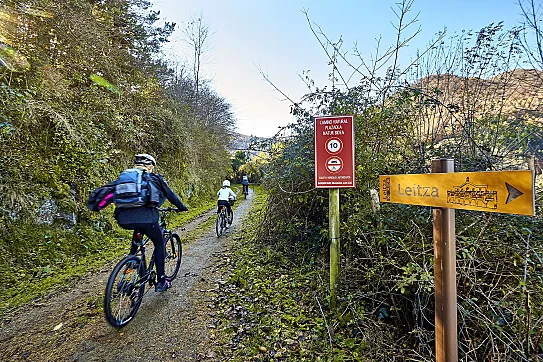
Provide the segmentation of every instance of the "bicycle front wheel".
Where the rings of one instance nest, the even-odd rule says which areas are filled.
[[[104,301],[104,310],[107,321],[114,327],[119,328],[123,327],[131,321],[139,308],[143,298],[145,285],[141,280],[141,276],[146,272],[142,260],[138,257],[131,254],[120,261],[115,267],[109,278],[105,292]]]
[[[171,234],[166,241],[165,246],[165,275],[167,279],[172,280],[176,277],[180,268],[182,256],[182,246],[181,241],[179,235],[175,234]]]

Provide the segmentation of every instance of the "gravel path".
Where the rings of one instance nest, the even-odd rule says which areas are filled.
[[[243,229],[242,220],[251,205],[252,193],[247,200],[238,201],[233,224],[221,238],[217,238],[213,227],[197,240],[183,246],[183,256],[181,268],[172,289],[160,294],[149,288],[134,320],[123,329],[116,329],[107,324],[100,307],[106,282],[114,264],[107,264],[98,272],[84,276],[71,287],[57,290],[38,301],[23,307],[10,315],[4,317],[0,331],[0,360],[5,361],[208,361],[217,360],[214,343],[213,322],[214,311],[209,308],[208,295],[218,288],[218,284],[223,282],[220,274],[224,248],[228,241]],[[182,227],[184,231],[179,232],[181,237],[214,215],[214,209]]]

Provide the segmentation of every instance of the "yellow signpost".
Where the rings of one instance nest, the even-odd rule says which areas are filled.
[[[434,159],[432,163],[432,174],[380,175],[380,202],[386,202],[433,207],[434,261],[436,362],[458,362],[457,322],[456,263],[455,230],[455,218],[454,209],[460,209],[534,216],[535,211],[534,174],[532,170],[481,172],[454,172],[454,159]]]
[[[463,172],[422,174],[380,175],[380,202],[386,202],[445,208],[449,208],[534,216],[535,209],[534,178],[532,170],[522,170],[518,171]]]

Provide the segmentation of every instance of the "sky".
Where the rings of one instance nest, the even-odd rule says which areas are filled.
[[[392,24],[396,21],[397,0],[275,0],[271,1],[255,0],[152,0],[154,10],[160,10],[162,20],[177,23],[177,29],[165,47],[167,57],[180,62],[191,61],[191,53],[182,30],[192,18],[202,16],[211,32],[208,44],[210,48],[204,55],[202,75],[209,80],[216,91],[230,102],[237,121],[237,132],[262,137],[271,137],[282,127],[293,121],[290,111],[290,102],[262,78],[261,71],[267,75],[274,85],[294,101],[298,101],[309,91],[301,78],[302,72],[308,70],[319,86],[326,85],[330,68],[326,54],[312,32],[302,10],[307,10],[312,23],[317,24],[330,39],[337,40],[341,36],[344,42],[343,49],[351,51],[356,43],[365,60],[374,55],[378,37],[381,44],[392,44],[397,33]],[[503,21],[506,29],[519,25],[522,20],[521,11],[517,0],[414,0],[408,19],[417,16],[418,21],[412,28],[412,32],[420,27],[421,31],[403,52],[403,58],[406,63],[420,50],[424,49],[439,31],[446,30],[449,35],[466,30],[478,30],[492,23]]]

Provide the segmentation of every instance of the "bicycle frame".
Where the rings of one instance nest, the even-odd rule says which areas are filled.
[[[149,263],[149,267],[147,267],[146,250],[146,244],[151,240],[147,237],[142,240],[142,234],[138,232],[135,235],[133,239],[133,243],[138,246],[136,253],[136,255],[140,255],[145,273],[136,281],[136,285],[139,286],[146,283],[150,280],[152,286],[155,283],[154,276],[155,273],[153,269],[154,265],[155,253],[152,254],[151,259]]]
[[[156,272],[153,270],[155,261],[155,254],[154,250],[147,268],[147,261],[145,252],[146,250],[146,246],[149,241],[149,237],[142,238],[142,234],[138,231],[133,238],[132,243],[138,247],[136,251],[136,255],[140,254],[143,265],[145,272],[137,281],[136,283],[138,286],[145,283],[150,282],[150,286],[155,284],[155,276]],[[160,213],[160,219],[159,224],[163,236],[163,240],[167,240],[167,238],[171,236],[172,232],[166,228],[166,222],[165,217],[168,209],[159,209]]]
[[[221,208],[220,212],[221,220],[221,224],[224,224],[226,222],[227,218],[227,210],[226,206],[222,205]]]
[[[167,236],[170,236],[172,233],[172,231],[167,229],[166,226],[166,222],[165,217],[168,210],[166,209],[159,209],[160,213],[160,218],[159,225],[161,229],[163,235],[163,239],[167,239]]]

